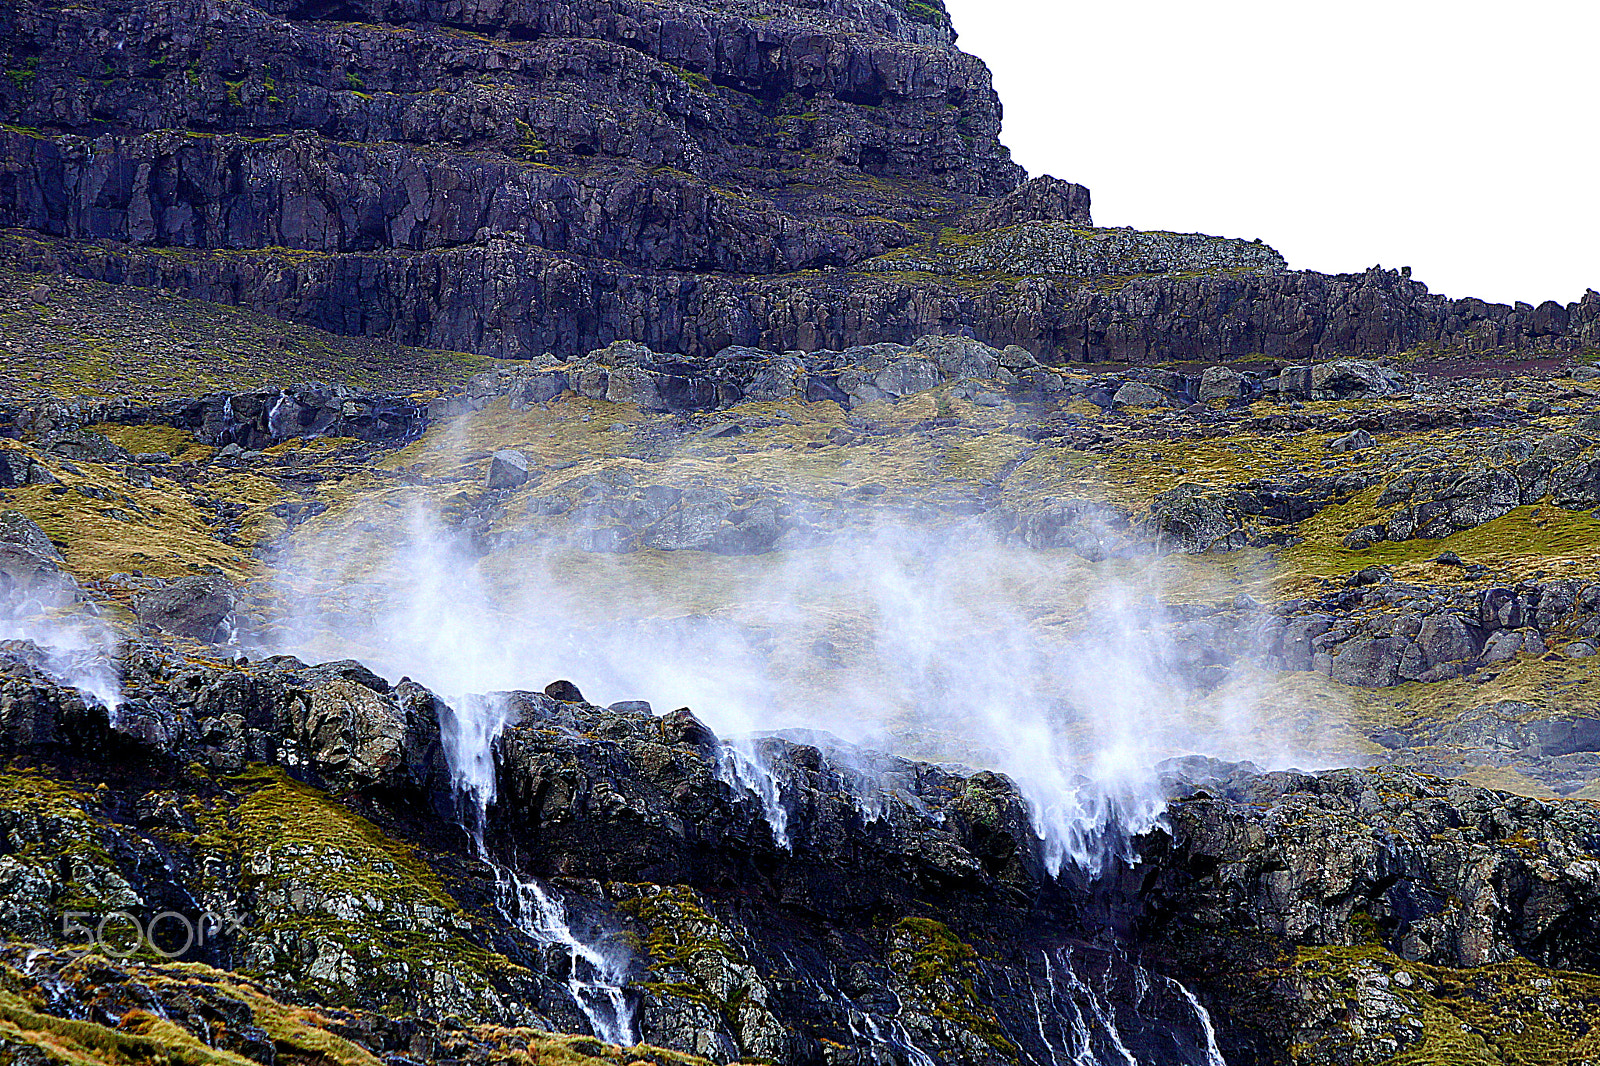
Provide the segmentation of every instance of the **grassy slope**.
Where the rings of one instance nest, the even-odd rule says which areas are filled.
[[[308,382],[349,385],[392,393],[445,387],[490,364],[488,359],[468,354],[408,348],[369,338],[341,336],[237,308],[182,298],[163,291],[101,283],[63,275],[26,274],[0,266],[0,394],[14,400],[25,397],[119,397],[142,402]],[[30,295],[42,286],[49,291],[38,303]]]

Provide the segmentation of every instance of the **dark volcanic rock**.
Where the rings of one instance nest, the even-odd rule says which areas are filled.
[[[164,587],[145,594],[139,601],[138,616],[142,623],[168,633],[210,643],[220,643],[228,640],[234,628],[234,613],[239,594],[230,581],[219,576],[181,578]]]
[[[979,282],[857,272],[869,259],[934,238],[952,219],[971,229],[1089,221],[1087,189],[1049,178],[1026,183],[997,139],[1000,109],[982,63],[958,50],[939,5],[871,0],[845,6],[767,5],[757,16],[730,0],[671,6],[636,0],[478,4],[174,0],[61,7],[33,0],[0,10],[0,31],[28,65],[0,84],[0,224],[11,228],[3,253],[19,265],[173,289],[346,333],[505,356],[572,355],[625,339],[692,356],[739,345],[800,351],[912,339],[961,324],[996,348],[1015,343],[1047,360],[1307,359],[1397,352],[1425,345],[1560,351],[1600,343],[1600,294],[1570,305],[1511,306],[1442,298],[1395,272],[1159,275],[1088,287],[1074,277]],[[109,58],[82,42],[119,41]]]
[[[1499,964],[1596,969],[1600,818],[1587,803],[1539,803],[1403,771],[1271,772],[1193,757],[1167,766],[1162,778],[1178,799],[1136,867],[1113,866],[1096,885],[1069,869],[1056,879],[1043,870],[1027,798],[1004,776],[895,759],[809,732],[724,743],[683,709],[659,718],[637,701],[604,708],[536,693],[499,694],[512,720],[492,749],[497,785],[480,851],[433,812],[451,809],[439,724],[455,713],[409,681],[391,688],[352,662],[310,667],[287,658],[213,668],[141,655],[129,659],[121,727],[12,660],[5,667],[0,739],[6,751],[55,768],[48,806],[37,803],[32,776],[9,779],[0,818],[22,850],[8,859],[6,883],[30,886],[0,918],[7,935],[53,945],[59,934],[51,907],[66,899],[143,913],[179,907],[198,892],[231,924],[206,950],[213,965],[243,959],[278,990],[369,1011],[403,1005],[422,1027],[484,1019],[581,1029],[589,1024],[563,991],[576,959],[543,918],[516,919],[520,899],[560,909],[562,935],[623,949],[635,1038],[725,1061],[754,1056],[790,1066],[815,1061],[820,1048],[914,1047],[938,1061],[1003,1063],[1071,1042],[1073,1012],[1116,1011],[1125,1044],[1147,1063],[1205,1062],[1206,1030],[1178,977],[1210,1004],[1228,1061],[1274,1063],[1323,1032],[1338,992],[1281,973],[1284,958],[1343,959],[1315,953],[1359,947],[1365,958],[1457,969]],[[452,980],[420,980],[391,964],[327,969],[315,960],[421,951]],[[348,791],[337,799],[254,762]],[[422,947],[403,938],[422,920],[435,923]],[[1108,927],[1125,939],[1117,952],[1094,942]],[[382,1047],[380,1035],[349,1029],[347,1038]],[[114,991],[126,979],[106,972],[100,985]],[[65,983],[51,1002],[78,1002]]]
[[[1070,222],[1083,226],[1093,226],[1090,205],[1090,191],[1083,186],[1045,176],[1026,182],[1013,191],[973,211],[961,220],[961,228],[975,232],[997,229],[1025,222],[1050,221]]]

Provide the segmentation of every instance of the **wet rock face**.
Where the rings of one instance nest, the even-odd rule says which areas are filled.
[[[1069,870],[1058,880],[1041,870],[1027,802],[1006,777],[884,756],[811,732],[725,744],[685,709],[658,716],[640,702],[594,707],[570,683],[500,696],[511,722],[494,747],[497,792],[483,828],[492,870],[454,822],[438,724],[454,713],[414,683],[391,686],[351,661],[310,667],[289,659],[212,668],[145,652],[127,661],[122,727],[10,658],[0,685],[0,731],[6,750],[50,771],[17,770],[0,782],[0,823],[23,848],[0,865],[15,905],[0,911],[0,933],[55,944],[59,900],[146,914],[199,898],[229,922],[203,961],[265,975],[281,993],[373,1013],[399,1005],[417,1014],[410,1054],[431,1061],[440,1020],[584,1029],[592,1023],[567,992],[575,957],[545,919],[531,920],[504,893],[515,878],[538,885],[544,915],[559,907],[561,935],[618,952],[629,1037],[724,1062],[753,1057],[798,1066],[833,1048],[852,1054],[999,1064],[1064,1048],[1114,1048],[1093,1011],[1117,1018],[1117,1039],[1147,1063],[1207,1062],[1208,1036],[1194,994],[1207,1002],[1228,1062],[1280,1062],[1323,1039],[1343,970],[1277,969],[1359,949],[1408,1009],[1406,964],[1424,992],[1466,966],[1596,969],[1599,817],[1584,803],[1538,803],[1404,771],[1257,774],[1251,767],[1192,758],[1167,767],[1171,830],[1144,840],[1144,862],[1091,884]],[[396,1046],[375,1018],[343,1035],[373,1049]],[[1146,959],[1108,952],[1093,941],[1108,922]],[[84,993],[68,978],[57,992],[64,1011]],[[123,979],[108,970],[97,984],[114,997]],[[343,802],[293,777],[339,789]]]

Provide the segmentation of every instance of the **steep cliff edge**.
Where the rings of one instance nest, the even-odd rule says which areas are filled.
[[[3,746],[19,766],[0,779],[4,936],[39,946],[11,949],[0,972],[0,1044],[11,1050],[96,1045],[123,1056],[142,1038],[173,1053],[272,1064],[323,1047],[345,1061],[436,1062],[536,1046],[536,1063],[623,1053],[549,1034],[590,1031],[640,1061],[896,1064],[1097,1061],[1326,1064],[1445,1054],[1465,1040],[1488,1061],[1540,1062],[1551,1041],[1584,1041],[1600,991],[1594,946],[1600,816],[1589,803],[1537,803],[1405,772],[1259,773],[1202,759],[1170,764],[1164,779],[1175,801],[1169,822],[1142,841],[1143,863],[1112,866],[1098,881],[1048,872],[1031,802],[1004,776],[883,756],[820,734],[720,739],[685,709],[660,716],[641,703],[594,707],[569,684],[493,697],[509,715],[493,751],[494,789],[475,845],[470,802],[451,786],[450,735],[470,703],[445,703],[409,681],[393,687],[353,662],[218,661],[145,644],[122,660],[127,695],[110,732],[106,712],[42,676],[25,645],[3,649]]]
[[[955,49],[948,19],[937,3],[676,4],[251,3],[227,0],[71,5],[31,0],[0,11],[8,75],[0,84],[0,221],[5,255],[16,265],[169,289],[347,333],[499,356],[575,355],[622,338],[680,354],[711,354],[731,344],[806,351],[964,331],[996,345],[1020,344],[1048,362],[1325,357],[1443,348],[1568,350],[1600,344],[1600,302],[1506,306],[1443,298],[1399,274],[1289,274],[1270,253],[1227,254],[1223,241],[1185,255],[1094,256],[1064,274],[1053,247],[1119,232],[1092,231],[1087,189],[1045,179],[1018,190],[1023,176],[998,140],[1001,111],[981,62]],[[1040,221],[1084,229],[1079,237],[1011,232]],[[1050,253],[1017,260],[1017,243]]]

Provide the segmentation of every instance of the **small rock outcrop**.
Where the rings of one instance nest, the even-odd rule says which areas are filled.
[[[231,582],[220,576],[192,576],[178,579],[141,597],[138,604],[138,616],[141,623],[166,633],[214,644],[228,642],[235,628],[235,612],[238,602],[238,592]]]

